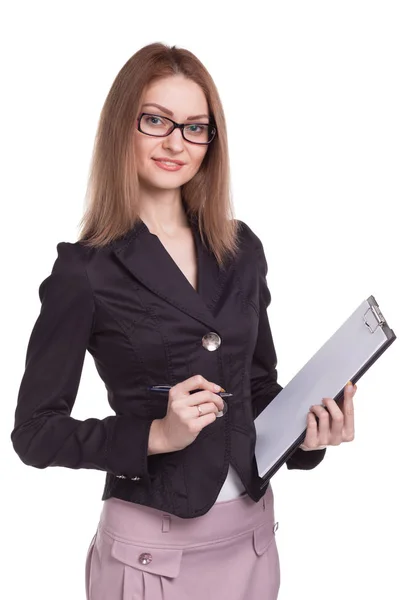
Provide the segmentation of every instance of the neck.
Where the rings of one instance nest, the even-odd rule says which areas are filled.
[[[142,189],[140,196],[140,206],[139,211],[140,217],[146,225],[151,233],[157,234],[160,233],[165,233],[169,235],[173,235],[180,230],[188,228],[188,221],[181,196],[180,188],[176,188],[169,190],[146,190]]]

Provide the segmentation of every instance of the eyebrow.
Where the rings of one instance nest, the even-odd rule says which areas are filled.
[[[143,107],[148,106],[153,106],[159,109],[169,115],[173,117],[174,113],[168,109],[158,104],[154,103],[146,103],[142,105]],[[199,115],[196,115],[187,117],[187,120],[193,120],[203,118],[209,118],[209,115],[203,114]]]

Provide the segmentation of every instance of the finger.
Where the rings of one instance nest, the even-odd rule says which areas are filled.
[[[350,441],[354,439],[354,429],[355,425],[354,414],[354,407],[353,398],[356,390],[353,386],[348,384],[345,388],[344,394],[343,411],[344,417],[343,432],[343,436],[345,441]]]
[[[209,381],[201,375],[194,375],[173,387],[178,388],[179,393],[184,393],[186,394],[194,390],[199,389],[209,390],[214,392],[219,391],[222,389],[219,385]]]
[[[214,403],[212,402],[207,402],[200,404],[194,405],[190,407],[191,415],[194,418],[211,413],[217,414],[218,413],[218,409]]]
[[[318,445],[328,445],[330,440],[330,414],[323,406],[319,405],[313,405],[310,410],[318,417]]]
[[[346,389],[349,384],[351,385],[351,384],[350,380],[346,385],[344,389],[344,392],[340,399],[340,400],[337,401],[337,403],[342,410],[343,406],[345,394]],[[353,399],[358,389],[356,384],[353,384]]]
[[[343,436],[344,416],[342,411],[337,404],[332,398],[324,398],[323,403],[329,413],[331,418],[330,427],[331,430],[330,435],[330,445],[339,445],[343,440]]]
[[[191,430],[195,432],[200,432],[203,428],[212,423],[217,419],[215,412],[211,412],[206,414],[199,416],[191,421]]]
[[[196,392],[192,394],[185,400],[188,406],[195,406],[207,402],[212,402],[219,409],[217,410],[222,410],[224,406],[224,402],[222,398],[216,394],[207,390]]]
[[[309,412],[307,416],[307,428],[306,435],[305,439],[303,443],[311,448],[318,447],[319,443],[318,442],[318,427],[317,422],[315,416],[312,412]]]

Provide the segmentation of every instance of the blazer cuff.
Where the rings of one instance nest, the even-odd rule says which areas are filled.
[[[321,450],[305,451],[300,448],[298,448],[286,462],[287,467],[289,470],[294,469],[306,470],[310,470],[316,467],[324,459],[326,452],[326,448]]]
[[[149,478],[148,467],[148,444],[151,424],[154,419],[149,419],[123,415],[114,417],[115,421],[111,438],[108,443],[106,450],[106,463],[108,472],[120,478],[127,478],[135,480]]]

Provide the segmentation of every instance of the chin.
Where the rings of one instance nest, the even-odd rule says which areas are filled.
[[[139,176],[139,183],[144,187],[148,189],[163,190],[170,190],[179,188],[186,182],[177,178],[173,182],[170,177],[169,180],[166,178],[155,179],[153,178],[143,178]]]
[[[162,172],[158,177],[139,177],[140,182],[147,187],[161,189],[174,189],[179,188],[186,183],[192,178],[192,175],[184,177],[178,172],[174,173],[173,172],[167,173],[166,171],[165,176]]]

